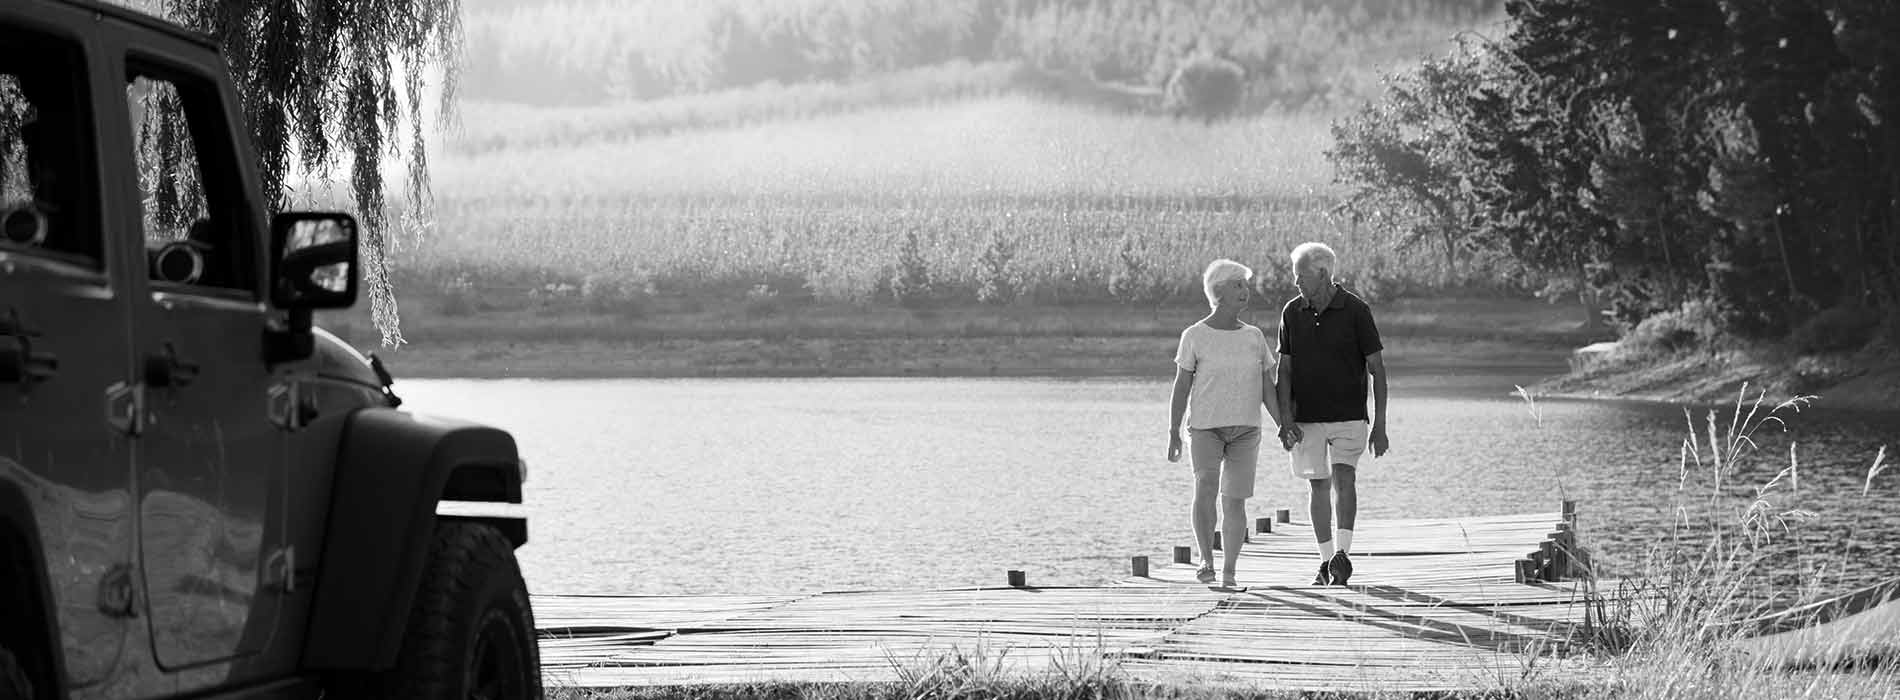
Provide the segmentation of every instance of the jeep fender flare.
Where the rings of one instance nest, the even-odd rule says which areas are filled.
[[[332,480],[331,498],[303,657],[306,669],[336,671],[377,671],[394,666],[431,543],[440,499],[521,503],[521,466],[513,437],[505,431],[479,424],[372,407],[353,412],[343,430]],[[474,518],[495,522],[518,548],[526,540],[525,522],[519,518]]]
[[[37,629],[37,639],[39,656],[20,657],[30,650],[12,649],[18,660],[39,666],[24,669],[36,681],[54,683],[52,697],[64,697],[65,672],[64,659],[53,596],[45,573],[44,554],[31,501],[19,483],[8,477],[8,470],[0,470],[0,570],[7,570],[10,582],[0,583],[0,595],[15,587],[28,600],[14,601],[0,597],[0,611],[9,627],[24,622],[29,629]],[[8,610],[3,607],[17,602],[31,605],[36,609]]]

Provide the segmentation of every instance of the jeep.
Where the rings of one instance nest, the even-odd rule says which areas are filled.
[[[346,213],[270,213],[256,155],[226,63],[210,38],[143,14],[85,0],[0,1],[0,700],[56,698],[269,697],[517,698],[541,695],[539,659],[529,598],[514,553],[528,538],[518,507],[438,508],[444,502],[520,503],[525,468],[510,434],[496,428],[402,411],[384,367],[313,325],[314,312],[354,305],[359,286],[357,221]]]

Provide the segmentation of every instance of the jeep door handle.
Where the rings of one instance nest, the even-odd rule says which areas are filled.
[[[36,352],[33,348],[34,339],[41,335],[38,331],[28,328],[21,320],[17,309],[9,307],[0,316],[0,383],[17,384],[30,389],[34,384],[48,380],[58,372],[58,357],[50,352]]]
[[[33,351],[31,339],[24,336],[0,336],[0,383],[20,384],[29,388],[35,384],[46,381],[57,374],[59,365],[57,356],[52,353]]]
[[[147,386],[157,388],[180,388],[190,385],[199,375],[200,368],[198,364],[185,361],[179,358],[172,343],[166,342],[161,352],[148,353],[144,359],[144,382]]]

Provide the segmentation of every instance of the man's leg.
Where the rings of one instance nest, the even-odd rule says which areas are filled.
[[[1339,533],[1338,546],[1339,551],[1350,551],[1350,533],[1354,528],[1356,520],[1356,467],[1345,464],[1334,464],[1332,480]]]
[[[1312,479],[1308,481],[1310,489],[1309,511],[1316,540],[1323,558],[1331,556],[1333,547],[1332,518],[1332,508],[1333,479]]]
[[[1329,557],[1325,565],[1331,585],[1346,585],[1352,576],[1353,568],[1348,554],[1352,544],[1353,526],[1356,513],[1356,493],[1355,470],[1353,466],[1341,463],[1332,464],[1334,491],[1339,528],[1336,536],[1337,556]]]
[[[1365,447],[1365,423],[1356,421],[1336,426],[1337,432],[1328,435],[1332,453],[1331,466],[1338,524],[1337,537],[1337,555],[1327,564],[1332,585],[1347,585],[1351,578],[1353,566],[1349,556],[1353,543],[1353,530],[1356,520],[1357,504],[1356,481],[1356,463]]]

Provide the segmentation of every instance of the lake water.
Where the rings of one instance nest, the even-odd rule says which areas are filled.
[[[1168,383],[1161,379],[817,379],[541,380],[409,380],[396,385],[407,409],[487,422],[513,431],[532,469],[524,493],[532,541],[519,552],[532,591],[539,593],[781,593],[832,590],[1002,585],[1006,569],[1023,569],[1035,585],[1090,585],[1126,575],[1131,554],[1165,561],[1173,545],[1189,543],[1189,466],[1165,461]],[[1722,509],[1738,508],[1788,463],[1791,442],[1799,461],[1798,491],[1785,481],[1769,492],[1778,509],[1800,508],[1818,515],[1795,529],[1787,567],[1846,561],[1828,580],[1840,588],[1900,573],[1900,469],[1874,478],[1868,495],[1861,493],[1878,448],[1900,453],[1900,413],[1849,413],[1815,406],[1755,432],[1758,453],[1717,490],[1705,469],[1680,469],[1687,426],[1683,407],[1634,402],[1524,401],[1510,391],[1537,378],[1506,373],[1395,377],[1389,414],[1392,451],[1360,466],[1361,517],[1427,517],[1556,510],[1564,497],[1580,500],[1586,535],[1612,563],[1624,564],[1667,531],[1678,503],[1704,504],[1711,489],[1723,492]],[[1288,507],[1304,522],[1306,486],[1286,473],[1284,452],[1268,450],[1249,517]],[[1692,409],[1699,431],[1708,409]],[[1732,407],[1719,407],[1724,428]]]

